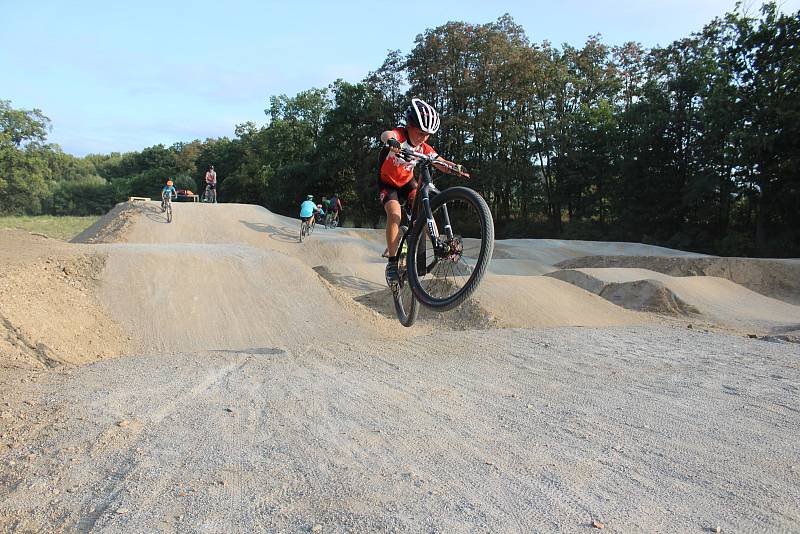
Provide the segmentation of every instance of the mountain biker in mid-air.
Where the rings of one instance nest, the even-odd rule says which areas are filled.
[[[205,175],[205,180],[207,185],[207,189],[210,189],[213,196],[213,202],[216,203],[216,197],[217,177],[213,164],[209,169]]]
[[[405,126],[386,131],[381,134],[380,140],[386,147],[380,152],[379,197],[387,216],[386,233],[387,249],[385,253],[388,259],[385,273],[387,284],[391,287],[399,282],[397,250],[400,238],[399,229],[401,218],[401,201],[407,201],[413,206],[418,185],[413,175],[417,160],[407,161],[397,155],[401,149],[407,149],[429,155],[446,165],[433,164],[439,170],[446,173],[466,175],[462,166],[442,159],[431,146],[426,143],[429,137],[438,131],[440,124],[440,116],[434,108],[418,98],[412,98],[411,103],[404,112]]]
[[[300,209],[300,216],[301,222],[308,222],[310,226],[314,221],[314,216],[318,209],[316,204],[313,201],[313,195],[308,195],[306,200],[301,204]]]
[[[169,178],[162,190],[161,195],[162,203],[161,201],[162,210],[166,209],[166,205],[167,199],[177,198],[177,193],[172,180]]]

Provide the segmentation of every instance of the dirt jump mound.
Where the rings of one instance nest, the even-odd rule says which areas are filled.
[[[800,305],[800,260],[792,259],[787,260],[777,259],[739,258],[684,256],[616,256],[589,256],[562,261],[556,266],[563,269],[600,268],[641,268],[676,277],[695,276],[710,276],[724,278],[758,293],[792,304]]]
[[[91,248],[43,238],[17,231],[0,231],[0,258],[3,264],[0,274],[0,366],[26,369],[41,369],[73,364],[83,364],[125,353],[130,344],[128,336],[111,318],[96,296],[106,259],[105,254]]]
[[[755,292],[724,278],[708,276],[676,277],[641,268],[583,268],[556,271],[545,276],[563,280],[600,296],[625,308],[671,315],[699,315],[704,319],[720,325],[736,328],[749,328],[769,333],[778,328],[782,329],[800,323],[800,307]]]
[[[102,243],[115,243],[124,241],[127,233],[136,215],[140,211],[141,206],[134,202],[124,202],[118,204],[111,210],[88,228],[72,239],[72,243],[85,243],[89,244]]]

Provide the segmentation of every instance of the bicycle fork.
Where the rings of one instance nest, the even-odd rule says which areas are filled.
[[[428,237],[431,243],[434,253],[433,262],[429,265],[427,264],[426,247],[417,245],[416,258],[417,271],[421,277],[427,274],[430,270],[434,268],[440,258],[444,256],[446,248],[440,240],[441,234],[440,234],[430,206],[430,198],[426,187],[422,197],[422,208],[425,215],[428,233]],[[448,243],[452,241],[454,236],[447,207],[444,203],[441,207],[442,220],[446,237]],[[430,188],[436,193],[440,192],[430,183]]]

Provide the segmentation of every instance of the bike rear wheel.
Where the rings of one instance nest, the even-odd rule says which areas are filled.
[[[308,224],[305,220],[301,222],[300,233],[300,241],[302,244],[303,238],[307,235],[308,231]]]
[[[418,311],[418,304],[408,280],[407,264],[408,250],[407,243],[408,233],[406,227],[400,226],[401,237],[397,252],[398,264],[398,270],[400,277],[398,285],[392,288],[393,299],[397,316],[401,324],[406,327],[412,326],[416,319]]]
[[[463,187],[452,187],[435,196],[430,203],[434,224],[440,234],[436,244],[432,244],[428,231],[428,225],[424,213],[421,209],[409,239],[408,278],[415,296],[423,305],[443,311],[451,309],[459,305],[473,293],[482,280],[492,255],[494,244],[494,228],[491,213],[484,199],[473,190]],[[448,218],[453,236],[449,239],[446,233]]]

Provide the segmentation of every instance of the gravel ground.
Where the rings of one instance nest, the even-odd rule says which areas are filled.
[[[406,331],[385,310],[381,232],[360,230],[319,231],[301,245],[297,238],[297,221],[246,205],[175,205],[175,220],[168,224],[155,203],[120,205],[79,240],[106,244],[60,244],[10,231],[0,232],[0,313],[7,340],[0,342],[0,532],[593,532],[800,532],[800,352],[790,325],[771,341],[747,338],[752,329],[727,330],[705,317],[668,317],[626,310],[571,284],[539,275],[554,269],[555,262],[588,254],[682,254],[633,244],[518,240],[497,243],[496,271],[486,277],[473,302],[445,316],[423,315],[419,325]],[[16,358],[8,346],[49,355],[55,368]],[[735,297],[720,305],[739,319],[738,309],[756,301]]]
[[[638,327],[442,332],[408,340],[364,343],[355,340],[316,345],[257,347],[250,350],[160,354],[116,359],[34,376],[6,374],[0,386],[7,401],[0,416],[4,440],[12,444],[0,462],[0,530],[136,532],[368,532],[581,532],[604,527],[603,532],[730,532],[799,532],[800,528],[800,363],[797,345],[667,327]]]

